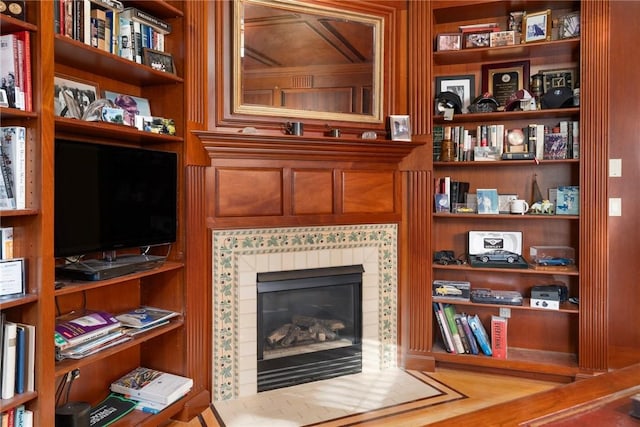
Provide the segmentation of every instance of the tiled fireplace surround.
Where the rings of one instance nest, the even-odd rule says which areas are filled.
[[[363,372],[397,366],[397,224],[369,224],[360,225],[227,230],[215,230],[212,237],[213,357],[212,363],[213,399],[217,401],[253,395],[257,393],[257,361],[256,324],[257,318],[256,281],[257,273],[278,271],[362,264],[364,268],[363,279]]]

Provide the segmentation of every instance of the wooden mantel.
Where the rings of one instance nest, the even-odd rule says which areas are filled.
[[[329,161],[334,160],[356,162],[369,162],[393,164],[397,164],[415,148],[418,144],[412,142],[380,140],[349,139],[343,138],[291,136],[287,135],[268,135],[220,132],[212,131],[195,131],[194,134],[202,141],[203,145],[211,158],[241,158],[264,159]]]

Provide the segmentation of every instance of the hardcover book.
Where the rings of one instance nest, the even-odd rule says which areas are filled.
[[[24,209],[26,206],[26,131],[25,127],[17,126],[6,126],[0,128],[1,146],[1,154],[0,166],[4,180],[6,192],[12,207],[16,209]]]
[[[193,387],[193,381],[192,379],[144,367],[139,367],[123,376],[111,384],[111,391],[123,394],[128,397],[135,400],[140,399],[162,404],[170,404],[185,395]]]
[[[490,343],[488,335],[477,314],[472,316],[470,314],[467,318],[468,323],[477,341],[479,347],[485,355],[490,356],[492,355],[491,343]]]
[[[492,356],[496,358],[505,359],[507,358],[507,319],[503,317],[494,315],[491,319],[491,340]]]
[[[442,305],[441,303],[434,302],[433,304],[435,317],[440,329],[444,345],[447,352],[452,353],[456,353],[456,350],[452,340],[452,337],[448,327],[448,324],[444,316]]]

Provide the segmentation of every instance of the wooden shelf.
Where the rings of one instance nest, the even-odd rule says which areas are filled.
[[[95,140],[102,137],[106,140],[115,140],[141,144],[180,143],[184,140],[181,137],[141,131],[134,127],[130,126],[102,122],[97,122],[85,121],[77,119],[56,117],[55,122],[56,135],[70,134],[76,138],[80,136],[85,136]]]
[[[37,31],[38,27],[37,26],[21,20],[0,13],[0,32],[2,35],[25,30],[28,31]]]
[[[81,359],[67,359],[57,362],[55,368],[55,376],[59,377],[74,369],[89,365],[99,360],[107,358],[115,354],[139,345],[152,339],[177,329],[183,326],[184,321],[182,317],[172,319],[169,324],[155,328],[142,334],[135,336],[130,340]]]
[[[17,394],[13,397],[9,399],[0,399],[0,408],[14,408],[20,405],[25,404],[30,401],[36,398],[38,395],[36,391],[31,391],[33,392],[28,392]]]
[[[434,302],[437,302],[449,304],[453,304],[457,306],[478,307],[485,307],[494,308],[497,310],[502,307],[505,308],[509,308],[515,310],[548,312],[555,313],[561,312],[571,314],[579,314],[579,309],[577,305],[567,302],[561,303],[559,310],[553,310],[534,307],[530,307],[530,298],[523,298],[523,305],[505,305],[497,304],[477,303],[469,301],[451,298],[436,297],[432,297]]]
[[[529,111],[499,111],[488,113],[467,113],[454,115],[453,120],[445,120],[444,115],[440,115],[434,116],[433,122],[436,124],[451,125],[459,123],[482,122],[489,122],[513,120],[532,120],[549,118],[568,117],[572,117],[579,118],[580,107],[568,107],[570,108],[548,109]]]
[[[61,35],[55,35],[55,58],[58,63],[114,79],[119,79],[140,86],[146,86],[162,84],[183,83],[182,78],[172,74],[154,70],[146,65],[138,64],[105,51]]]
[[[552,267],[546,267],[546,269],[542,269],[539,267],[535,268],[530,266],[530,268],[506,268],[484,267],[473,267],[468,264],[460,265],[445,265],[433,264],[433,270],[454,270],[483,272],[498,272],[502,274],[529,274],[552,275],[578,276],[580,272],[576,269],[569,269],[565,267],[565,269],[552,269]]]
[[[36,119],[39,115],[35,112],[29,111],[25,111],[14,108],[0,107],[0,115],[2,116],[3,120],[8,119]]]
[[[581,217],[577,215],[543,215],[527,214],[523,215],[511,214],[486,214],[464,213],[437,212],[433,214],[434,219],[464,219],[477,220],[481,219],[483,220],[487,219],[489,220],[493,219],[502,221],[505,220],[523,220],[527,221],[532,220],[577,220]]]
[[[10,296],[0,299],[0,310],[5,310],[10,308],[28,304],[35,302],[39,299],[37,294],[19,294],[21,295]]]

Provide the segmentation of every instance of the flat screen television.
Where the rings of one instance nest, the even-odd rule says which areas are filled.
[[[171,243],[176,241],[177,213],[177,153],[68,140],[55,139],[54,257],[68,257],[100,252],[113,252],[119,249],[137,248]]]

